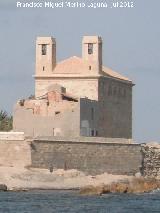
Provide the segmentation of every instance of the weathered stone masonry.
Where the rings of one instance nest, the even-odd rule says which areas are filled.
[[[159,177],[160,179],[160,146],[152,146],[142,145],[143,160],[143,164],[142,171],[143,176],[150,177]]]
[[[0,164],[4,166],[30,166],[40,168],[45,168],[49,169],[52,165],[54,169],[76,169],[84,172],[84,173],[92,175],[99,174],[106,172],[114,174],[122,174],[133,175],[137,173],[141,173],[144,177],[155,178],[160,179],[160,145],[140,144],[128,144],[132,141],[125,139],[101,138],[88,138],[82,137],[69,139],[65,138],[61,138],[55,137],[53,141],[53,137],[48,137],[48,139],[43,138],[34,140],[24,140],[22,137],[21,140],[15,141],[12,136],[12,139],[7,137],[6,139],[0,137],[0,157]]]
[[[121,174],[132,175],[137,173],[141,171],[142,161],[141,146],[137,144],[127,144],[105,143],[86,142],[56,141],[36,141],[36,140],[32,142],[32,149],[31,153],[32,161],[32,166],[40,168],[50,168],[52,165],[54,169],[76,169],[92,175],[100,174],[105,172],[115,174]]]

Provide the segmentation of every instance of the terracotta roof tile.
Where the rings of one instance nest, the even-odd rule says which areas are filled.
[[[57,64],[57,65],[54,70],[54,73],[61,74],[65,73],[66,75],[66,73],[73,74],[80,74],[88,69],[88,63],[84,61],[80,58],[75,56],[72,57],[67,59]]]
[[[57,64],[54,70],[54,73],[52,74],[83,74],[87,75],[92,74],[92,70],[89,70],[88,67],[90,64],[86,61],[83,60],[83,59],[76,56],[73,56]],[[124,76],[116,72],[111,69],[104,66],[103,65],[102,75],[111,77],[119,79],[126,81],[132,82],[131,80]]]
[[[133,82],[131,80],[124,76],[118,73],[107,67],[104,67],[103,65],[103,69],[104,75],[105,75],[116,78],[123,80]]]

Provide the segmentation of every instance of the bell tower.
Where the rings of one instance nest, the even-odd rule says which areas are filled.
[[[83,37],[82,46],[82,58],[89,63],[90,70],[93,70],[94,74],[100,74],[102,70],[102,41],[101,37],[97,36],[85,36]]]
[[[56,42],[54,38],[50,37],[37,37],[36,44],[36,76],[43,76],[47,75],[47,76],[52,74],[53,70],[56,65]]]

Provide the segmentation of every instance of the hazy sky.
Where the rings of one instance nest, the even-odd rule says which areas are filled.
[[[22,98],[34,93],[34,80],[32,76],[34,74],[35,58],[35,42],[36,36],[51,36],[56,37],[57,43],[57,59],[58,61],[73,55],[81,56],[81,40],[83,35],[100,35],[103,39],[103,60],[104,64],[132,79],[136,85],[133,92],[133,134],[135,140],[140,142],[149,141],[160,141],[160,46],[160,11],[159,13],[160,4],[160,0],[132,0],[135,4],[134,9],[111,8],[91,9],[75,9],[71,8],[65,9],[24,9],[16,8],[16,0],[0,0],[0,93],[0,108],[5,109],[9,112],[12,112],[13,105],[17,99]],[[19,2],[28,2],[22,0]],[[88,0],[84,0],[83,2],[88,2]],[[107,3],[112,1],[106,0]]]

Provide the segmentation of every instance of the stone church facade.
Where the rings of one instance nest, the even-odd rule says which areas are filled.
[[[132,89],[133,85],[132,81],[116,72],[104,66],[102,60],[102,41],[101,37],[95,36],[84,36],[82,43],[82,58],[74,56],[58,63],[56,60],[56,40],[51,37],[38,37],[36,43],[36,62],[35,83],[35,99],[36,101],[44,99],[44,95],[45,95],[51,92],[57,92],[54,85],[58,85],[60,87],[65,88],[67,98],[71,95],[73,101],[76,96],[79,107],[77,125],[73,125],[73,129],[70,130],[70,136],[94,136],[114,138],[132,138]],[[14,124],[15,130],[25,130],[21,127],[24,125],[19,125],[20,119],[27,110],[25,104],[21,107],[17,104],[14,111]],[[71,123],[69,119],[64,122],[63,119],[66,115],[67,111],[62,115],[61,123],[57,124],[57,128],[61,130],[59,134],[65,136],[68,132],[63,130]],[[48,123],[48,127],[56,124],[56,120],[52,116],[47,114],[43,115],[39,109],[39,119],[47,117],[53,119]],[[41,127],[39,132],[48,132]],[[53,133],[46,133],[48,136]],[[63,96],[62,91],[59,94]],[[61,105],[66,104],[66,102],[62,103]],[[48,100],[48,96],[46,96],[46,100]],[[72,101],[68,99],[64,101]],[[23,113],[19,112],[23,109]],[[54,102],[55,100],[50,101]]]

